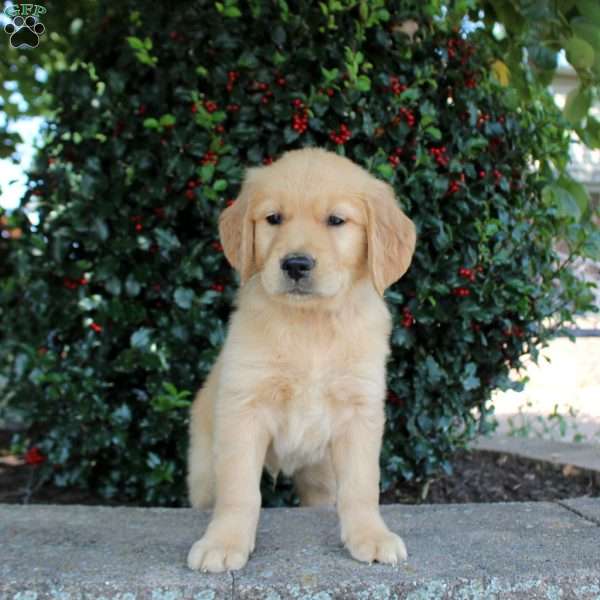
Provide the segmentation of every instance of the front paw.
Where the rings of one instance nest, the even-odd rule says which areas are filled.
[[[229,540],[206,536],[194,543],[188,555],[187,562],[190,569],[215,573],[233,570],[239,570],[247,563],[249,555],[251,551],[247,545],[240,544],[239,540]]]
[[[401,538],[387,529],[372,531],[365,531],[357,532],[349,536],[346,541],[346,545],[352,556],[359,561],[370,563],[374,561],[395,565],[399,562],[407,559],[407,553],[405,545]]]

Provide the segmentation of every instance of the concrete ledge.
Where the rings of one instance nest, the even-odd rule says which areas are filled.
[[[157,509],[66,506],[34,506],[0,505],[0,600],[64,600],[94,598],[129,600],[215,600],[220,598],[333,600],[338,599],[392,599],[499,598],[600,599],[600,527],[595,519],[600,513],[600,499],[585,499],[564,504],[536,503],[408,506],[386,506],[381,509],[389,526],[405,538],[410,561],[398,567],[362,564],[353,560],[340,544],[336,513],[331,509],[269,509],[262,512],[255,552],[245,570],[213,576],[189,571],[185,565],[186,552],[206,526],[209,514],[185,509]]]
[[[561,465],[571,465],[586,470],[595,472],[600,476],[600,445],[596,444],[576,443],[571,443],[548,440],[540,438],[525,438],[502,435],[494,435],[489,437],[479,437],[473,445],[474,449],[486,450],[511,454],[537,460],[542,460]]]

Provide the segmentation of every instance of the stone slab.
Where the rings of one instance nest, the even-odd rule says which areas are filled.
[[[577,512],[586,518],[600,526],[600,499],[596,498],[578,498],[574,499],[568,499],[560,502],[561,504],[568,507]]]
[[[537,460],[543,460],[562,465],[572,465],[582,469],[593,471],[600,473],[600,445],[596,444],[576,443],[571,443],[555,441],[538,438],[523,438],[500,435],[495,435],[488,437],[479,437],[472,448],[513,454]]]
[[[352,559],[340,543],[337,518],[333,508],[287,508],[262,510],[255,552],[244,571],[214,575],[192,572],[185,565],[186,553],[208,522],[209,515],[188,509],[174,509],[110,507],[0,505],[0,600],[67,600],[84,598],[166,600],[235,598],[275,600],[287,598],[323,600],[348,599],[543,598],[600,599],[600,526],[553,502],[501,504],[386,506],[381,509],[389,527],[404,537],[410,560],[398,567],[362,564]],[[589,503],[589,510],[600,510],[600,498]]]

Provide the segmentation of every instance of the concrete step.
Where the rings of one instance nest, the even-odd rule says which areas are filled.
[[[472,445],[473,449],[485,450],[512,454],[536,460],[541,460],[560,465],[569,465],[595,473],[600,478],[600,445],[594,444],[562,442],[540,438],[528,438],[516,437],[499,434],[488,437],[480,437]]]
[[[600,499],[581,499],[560,503],[525,503],[454,505],[385,506],[381,509],[389,527],[405,538],[410,560],[399,566],[362,564],[352,559],[340,543],[335,510],[323,508],[286,508],[262,510],[255,552],[244,570],[216,575],[192,572],[185,565],[186,554],[208,522],[209,514],[183,509],[109,507],[0,505],[0,600],[66,600],[88,598],[131,600],[215,600],[220,598],[333,600],[338,599],[366,599],[529,598],[600,599]]]

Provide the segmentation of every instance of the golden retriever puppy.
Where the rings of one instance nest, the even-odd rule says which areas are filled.
[[[253,550],[261,503],[260,482],[263,466],[275,477],[279,471],[292,476],[303,505],[336,504],[341,526],[341,537],[354,559],[395,564],[407,557],[404,542],[387,528],[379,512],[379,459],[384,423],[385,367],[392,321],[382,296],[385,289],[403,275],[409,266],[415,246],[415,226],[397,205],[392,188],[342,156],[315,147],[288,152],[270,166],[248,169],[238,199],[220,216],[220,235],[226,258],[239,273],[241,282],[225,345],[191,409],[188,487],[192,506],[202,508],[214,507],[211,521],[203,537],[192,546],[188,556],[189,568],[213,572],[242,568]]]

